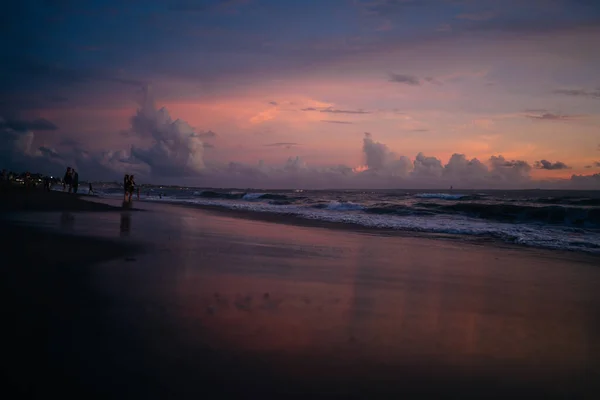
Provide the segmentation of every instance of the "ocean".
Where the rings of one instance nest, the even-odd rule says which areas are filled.
[[[307,219],[352,224],[373,228],[391,229],[416,234],[442,235],[462,240],[491,240],[534,247],[600,254],[600,191],[516,190],[511,191],[489,190],[470,191],[454,190],[275,190],[266,191],[254,190],[221,190],[213,189],[144,187],[140,199],[147,201],[203,205],[262,213],[285,214]],[[106,186],[97,188],[99,196],[112,197],[122,196],[122,188]]]

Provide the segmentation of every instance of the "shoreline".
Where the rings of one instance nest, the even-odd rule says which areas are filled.
[[[578,257],[596,259],[600,258],[600,253],[580,250],[560,249],[516,243],[511,243],[498,238],[484,235],[471,235],[404,230],[381,227],[371,227],[352,222],[337,222],[306,218],[300,215],[292,214],[264,212],[253,210],[235,209],[224,206],[188,203],[163,200],[159,201],[147,200],[136,200],[144,204],[166,205],[202,210],[212,213],[225,215],[252,220],[268,222],[278,224],[337,230],[343,230],[385,236],[391,236],[407,238],[420,238],[432,240],[446,240],[459,243],[463,242],[483,246],[492,246],[500,248],[547,251],[557,255],[562,255],[566,257]],[[101,200],[113,200],[115,199],[103,198]]]
[[[449,233],[442,233],[367,226],[351,221],[330,221],[307,218],[301,215],[281,213],[264,212],[257,210],[237,209],[219,205],[207,205],[164,200],[159,201],[143,199],[133,201],[130,207],[123,207],[121,200],[111,197],[90,196],[83,194],[76,195],[62,192],[44,192],[40,190],[27,190],[18,188],[0,193],[0,219],[3,213],[20,212],[100,212],[147,211],[146,204],[155,211],[163,205],[191,209],[195,209],[214,214],[284,225],[289,225],[313,228],[338,230],[383,236],[390,236],[402,238],[414,238],[445,241],[509,249],[519,249],[525,251],[537,251],[548,252],[552,255],[570,259],[581,259],[587,261],[600,258],[600,253],[581,249],[563,249],[510,242],[490,235],[473,235]]]

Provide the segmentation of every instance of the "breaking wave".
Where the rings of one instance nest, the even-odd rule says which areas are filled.
[[[366,208],[359,204],[354,203],[350,202],[338,201],[332,201],[328,203],[323,203],[317,204],[312,206],[313,208],[322,209],[342,211],[352,211],[363,210]]]
[[[549,224],[561,224],[569,226],[584,226],[600,228],[600,208],[565,207],[563,206],[540,206],[508,204],[464,203],[458,203],[446,205],[418,203],[415,206],[429,209],[440,213],[465,215],[477,218],[490,219],[507,222],[535,222]]]
[[[588,252],[600,254],[600,235],[583,229],[548,226],[542,227],[529,224],[516,224],[482,220],[464,216],[437,214],[423,215],[406,210],[404,215],[385,215],[374,213],[367,209],[363,212],[356,212],[358,209],[342,209],[338,206],[312,207],[305,207],[298,205],[274,205],[266,203],[259,203],[228,201],[213,201],[208,199],[199,201],[187,200],[181,200],[176,202],[191,204],[213,206],[236,210],[243,210],[261,213],[273,213],[293,216],[306,219],[357,225],[369,228],[393,229],[399,231],[459,235],[466,237],[490,238],[516,244],[552,249]]]
[[[285,191],[205,190],[163,187],[142,189],[142,199],[148,200],[216,206],[233,209],[293,215],[302,218],[348,223],[364,226],[399,230],[462,235],[472,237],[489,237],[508,242],[548,248],[572,250],[600,253],[600,192],[575,192],[549,193],[548,197],[539,191],[520,191],[451,193],[415,191]],[[122,188],[103,189],[102,195],[122,197]]]
[[[194,195],[203,198],[228,199],[239,199],[247,201],[266,200],[287,200],[288,196],[281,194],[263,193],[241,192],[228,192],[206,191],[200,191],[198,192],[194,192]]]

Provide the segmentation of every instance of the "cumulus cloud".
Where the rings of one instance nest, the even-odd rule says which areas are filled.
[[[572,175],[569,182],[569,186],[574,189],[597,189],[600,185],[600,173],[590,175]]]
[[[33,132],[28,130],[22,130],[22,126],[17,126],[12,124],[6,123],[6,119],[0,117],[0,158],[1,168],[9,168],[18,171],[46,172],[45,171],[54,173],[60,171],[61,159],[58,154],[54,149],[42,146],[36,149],[33,146],[35,136]]]
[[[431,156],[427,156],[420,151],[412,161],[408,156],[399,155],[391,150],[386,144],[376,141],[370,133],[365,133],[362,147],[365,165],[356,174],[354,183],[365,185],[366,181],[361,178],[367,177],[380,184],[398,185],[402,182],[409,187],[445,187],[449,185],[475,185],[489,187],[502,187],[526,184],[530,181],[530,172],[532,168],[528,163],[522,160],[508,160],[501,156],[493,156],[488,160],[487,164],[475,158],[469,159],[463,154],[453,154],[446,165],[438,158]]]
[[[287,171],[295,172],[307,169],[307,164],[298,156],[294,157],[290,157],[286,162],[283,167],[284,170]]]
[[[283,164],[267,166],[263,161],[256,165],[249,165],[238,163],[232,163],[225,167],[211,167],[202,174],[202,182],[207,185],[222,185],[225,181],[228,187],[300,188],[396,188],[400,187],[413,188],[442,188],[452,185],[456,187],[519,188],[531,186],[530,172],[532,168],[528,163],[522,160],[509,160],[500,155],[491,157],[486,163],[475,158],[471,159],[462,154],[454,154],[446,165],[439,159],[419,152],[414,159],[394,153],[386,144],[375,140],[369,132],[364,134],[362,149],[365,166],[354,168],[343,165],[327,167],[310,166],[299,157],[289,157]]]
[[[463,154],[458,154],[453,154],[443,170],[443,176],[453,182],[466,182],[472,184],[476,184],[482,182],[489,175],[488,167],[476,158],[469,159]]]
[[[365,164],[367,168],[367,172],[381,173],[394,176],[408,176],[413,167],[412,163],[408,157],[400,156],[393,152],[383,143],[374,141],[371,134],[367,132],[364,135],[362,148],[365,160]]]
[[[172,120],[167,109],[163,107],[157,110],[149,88],[145,88],[138,110],[131,120],[131,131],[140,137],[153,139],[153,144],[147,148],[137,147],[131,147],[131,155],[149,166],[153,176],[186,176],[199,173],[205,168],[204,159],[204,147],[201,138],[201,134],[196,133],[188,123],[180,119]]]
[[[554,163],[544,159],[541,160],[534,163],[534,167],[538,169],[554,170],[569,169],[571,168],[564,163],[559,161],[558,161]]]
[[[489,161],[490,167],[490,173],[489,177],[494,181],[508,183],[512,182],[517,183],[530,180],[529,174],[532,168],[526,161],[520,160],[507,160],[501,155],[497,156],[492,156]]]
[[[443,167],[441,161],[435,157],[429,157],[425,156],[421,151],[416,157],[414,163],[413,177],[418,179],[437,178],[441,178],[443,171]]]
[[[445,165],[439,158],[420,152],[413,158],[398,154],[366,132],[362,140],[363,166],[352,167],[347,165],[319,166],[308,165],[300,156],[292,156],[275,165],[268,165],[261,161],[255,165],[233,162],[222,165],[217,162],[204,165],[204,149],[213,146],[202,141],[200,137],[215,137],[212,131],[196,132],[185,122],[171,119],[166,109],[157,109],[149,96],[144,96],[139,109],[132,118],[131,131],[149,145],[116,150],[88,151],[75,141],[63,140],[57,149],[50,146],[33,147],[34,135],[31,131],[18,131],[3,124],[0,130],[0,158],[6,167],[61,175],[66,165],[77,168],[82,179],[120,180],[123,173],[133,173],[142,181],[155,182],[158,176],[163,180],[169,177],[169,182],[199,186],[228,187],[295,188],[425,188],[444,188],[451,185],[457,188],[524,188],[533,185],[530,175],[532,168],[537,168],[554,170],[568,168],[564,163],[541,160],[531,165],[523,160],[506,159],[501,155],[496,155],[485,161],[469,158],[463,154],[453,154]],[[571,179],[552,183],[553,187],[593,188],[598,186],[598,175],[573,175]],[[295,142],[275,142],[264,146],[292,149],[300,144]]]
[[[91,152],[82,148],[79,143],[71,139],[66,138],[58,143],[62,147],[62,151],[50,146],[33,147],[35,135],[32,131],[14,130],[11,126],[22,129],[21,126],[10,125],[5,123],[6,119],[0,118],[2,125],[0,129],[0,160],[3,168],[8,168],[18,171],[30,171],[59,176],[63,173],[67,165],[79,170],[81,180],[118,180],[124,172],[148,173],[148,168],[123,150]]]
[[[529,181],[530,177],[531,166],[526,162],[521,160],[507,160],[502,156],[492,156],[488,162],[489,167],[478,159],[468,159],[464,154],[453,154],[448,163],[444,166],[441,160],[435,157],[427,156],[421,152],[416,155],[414,162],[405,156],[399,156],[393,152],[383,143],[374,141],[371,134],[366,133],[363,142],[363,151],[367,169],[366,174],[370,171],[384,173],[391,176],[402,177],[414,186],[433,185],[439,187],[449,182],[456,185],[462,183],[477,184],[491,186],[523,183]]]
[[[363,141],[363,147],[362,149],[365,157],[366,165],[369,169],[377,170],[378,169],[384,169],[396,156],[388,147],[388,146],[382,143],[373,141],[371,133],[366,132]]]

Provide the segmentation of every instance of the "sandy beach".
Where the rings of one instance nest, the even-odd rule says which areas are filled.
[[[134,204],[141,212],[120,210],[118,201],[100,200],[89,202],[61,193],[35,194],[20,201],[2,194],[2,283],[11,300],[3,303],[10,339],[6,343],[5,376],[24,397],[46,397],[54,393],[104,398],[187,398],[237,396],[331,397],[335,395],[366,398],[407,395],[414,397],[502,397],[528,395],[562,398],[591,398],[600,387],[600,261],[598,257],[572,253],[427,238],[391,235],[374,231],[291,224],[284,220],[263,220],[236,213],[140,202]]]

